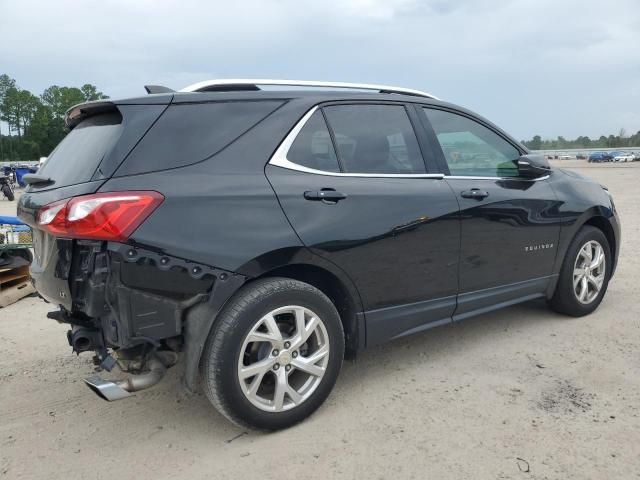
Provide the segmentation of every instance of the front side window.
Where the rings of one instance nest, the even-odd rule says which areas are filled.
[[[423,108],[434,130],[452,176],[513,177],[518,176],[517,160],[521,154],[513,145],[497,134],[483,125],[462,115],[435,109]]]
[[[336,155],[326,123],[320,110],[317,110],[305,124],[295,139],[287,154],[287,159],[291,162],[312,169],[330,172],[339,172],[340,170]]]
[[[412,125],[404,107],[393,105],[370,105],[342,105],[325,107],[324,109],[329,125],[333,131],[337,151],[344,172],[351,173],[407,174],[418,174],[426,172],[425,166]]]

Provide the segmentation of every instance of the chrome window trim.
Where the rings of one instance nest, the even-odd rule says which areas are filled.
[[[413,89],[384,85],[372,84],[307,80],[262,79],[211,79],[190,85],[180,90],[180,92],[196,92],[202,89],[213,86],[232,85],[257,85],[284,86],[303,87],[347,89],[366,90],[374,90],[380,92],[385,92],[411,95],[430,98],[439,100],[437,97],[429,93]]]
[[[287,135],[275,152],[267,164],[291,170],[312,174],[335,177],[350,177],[373,178],[413,178],[440,179],[446,178],[444,174],[395,174],[373,173],[353,173],[333,172],[314,169],[293,163],[287,159],[288,152],[301,130],[314,113],[318,110],[319,106],[313,106],[302,118]]]
[[[459,180],[463,179],[468,180],[508,180],[531,181],[533,182],[545,180],[550,178],[550,174],[549,174],[542,177],[536,178],[512,177],[499,177],[479,176],[447,175],[443,176],[445,180]]]

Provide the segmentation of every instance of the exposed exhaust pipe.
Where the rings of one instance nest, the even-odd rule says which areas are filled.
[[[115,382],[104,380],[97,375],[89,377],[84,380],[87,385],[100,397],[108,401],[113,401],[125,398],[131,396],[133,392],[139,391],[150,387],[158,383],[163,377],[167,368],[163,362],[157,357],[152,357],[145,363],[149,371],[145,373],[136,375],[132,375],[122,380]]]
[[[97,349],[102,343],[100,332],[98,330],[74,325],[71,330],[68,330],[67,334],[67,338],[70,346],[72,346],[74,352],[79,353]]]

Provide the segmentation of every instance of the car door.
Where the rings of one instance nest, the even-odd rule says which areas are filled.
[[[454,320],[459,320],[476,313],[512,302],[543,295],[550,283],[560,232],[557,197],[546,178],[530,179],[520,177],[517,162],[522,152],[516,144],[487,124],[462,112],[423,107],[422,111],[427,119],[428,134],[439,150],[442,169],[446,174],[445,179],[457,196],[460,207],[461,234],[459,295]]]
[[[286,215],[305,246],[341,268],[354,282],[360,293],[365,310],[367,345],[375,344],[434,325],[450,321],[455,306],[458,282],[459,229],[457,200],[441,174],[429,174],[413,126],[418,121],[416,113],[403,104],[336,104],[313,108],[290,133],[271,160],[266,171]]]

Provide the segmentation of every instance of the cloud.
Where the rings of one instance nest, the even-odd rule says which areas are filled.
[[[0,44],[0,69],[17,79],[22,87],[39,93],[50,84],[78,85],[90,81],[112,96],[141,95],[143,84],[158,83],[177,88],[211,77],[259,77],[316,79],[387,83],[422,89],[482,113],[519,138],[591,135],[614,133],[623,127],[629,132],[640,130],[640,98],[636,81],[640,76],[640,58],[636,51],[640,41],[640,4],[635,0],[613,0],[605,4],[591,0],[446,1],[442,0],[334,0],[312,1],[274,0],[227,2],[197,0],[163,1],[140,0],[68,1],[0,0],[0,28],[4,40]]]

